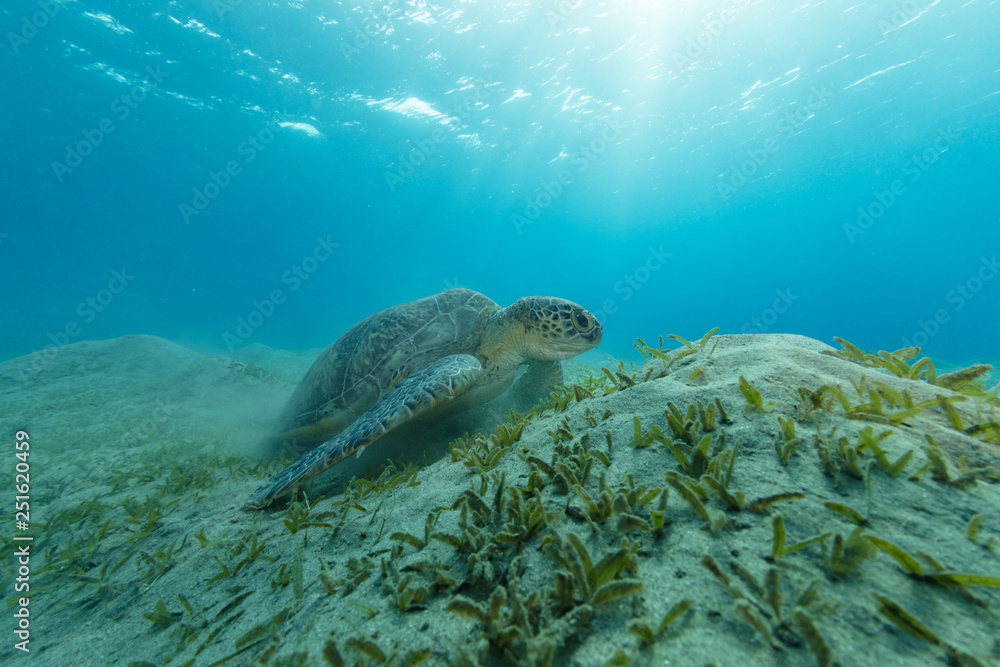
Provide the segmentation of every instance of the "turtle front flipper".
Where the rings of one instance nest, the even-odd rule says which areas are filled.
[[[527,369],[519,376],[509,391],[510,403],[505,409],[513,409],[519,412],[526,412],[533,406],[546,400],[552,391],[563,382],[563,373],[560,361],[530,360],[527,365]]]
[[[440,408],[464,393],[479,379],[483,369],[480,362],[472,355],[450,355],[411,375],[401,382],[343,432],[328,440],[276,475],[252,494],[242,508],[250,510],[263,508],[279,497],[289,492],[297,485],[319,474],[353,454],[358,454],[396,428],[432,410]]]

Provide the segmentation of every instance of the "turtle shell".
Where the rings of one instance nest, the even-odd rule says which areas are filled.
[[[468,289],[453,289],[435,295],[388,308],[372,315],[353,326],[319,356],[291,396],[279,424],[277,439],[279,444],[299,454],[338,434],[374,405],[400,381],[447,355],[470,354],[477,357],[486,317],[500,308],[486,296]]]

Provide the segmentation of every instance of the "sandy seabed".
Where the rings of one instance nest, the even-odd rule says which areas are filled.
[[[310,499],[250,513],[239,506],[285,463],[257,448],[317,352],[293,354],[252,344],[233,359],[205,356],[151,335],[80,343],[0,363],[0,429],[12,471],[18,431],[28,435],[30,526],[25,532],[14,529],[13,502],[5,502],[2,664],[283,665],[741,665],[1000,665],[1000,482],[1000,447],[980,425],[1000,420],[998,404],[831,355],[832,347],[793,335],[716,336],[670,365],[655,355],[641,368],[625,368],[613,385],[601,370],[570,364],[567,377],[579,386],[489,435],[438,444],[441,457],[418,467],[397,466],[345,487],[331,470],[306,491]],[[28,595],[28,654],[15,647],[21,598]],[[752,409],[740,386],[742,376],[760,393],[763,410]],[[30,544],[29,574],[20,572],[16,553]]]

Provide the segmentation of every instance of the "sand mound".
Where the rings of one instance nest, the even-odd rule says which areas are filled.
[[[712,337],[707,346],[669,364],[656,357],[636,370],[621,368],[614,384],[598,377],[498,431],[495,440],[469,438],[438,462],[349,486],[346,493],[253,514],[238,509],[243,500],[282,465],[239,454],[268,428],[312,358],[254,346],[237,360],[206,357],[151,336],[69,345],[47,359],[24,357],[0,364],[0,423],[8,435],[22,429],[30,433],[31,494],[30,629],[31,665],[61,665],[84,656],[95,664],[211,665],[229,657],[229,664],[336,664],[335,652],[348,664],[624,664],[707,665],[938,664],[947,651],[962,651],[986,664],[999,658],[997,590],[936,570],[1000,577],[1000,509],[998,446],[973,425],[998,420],[997,404],[830,356],[827,345],[794,335]],[[898,609],[906,610],[952,649],[919,639]],[[760,392],[762,411],[749,409],[739,377]],[[687,610],[658,634],[666,613],[685,600]],[[784,526],[784,548],[775,549],[776,523]],[[3,600],[16,607],[18,594],[6,586]],[[22,653],[6,642],[0,660]],[[840,386],[846,407],[823,385]],[[13,545],[5,543],[4,563],[14,563]],[[893,396],[921,406],[910,413]]]

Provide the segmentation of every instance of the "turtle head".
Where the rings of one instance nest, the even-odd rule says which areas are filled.
[[[523,355],[527,358],[543,360],[562,360],[571,358],[598,346],[602,337],[602,326],[594,316],[581,306],[568,300],[552,297],[524,297],[505,309],[511,328],[524,334],[520,344]]]

